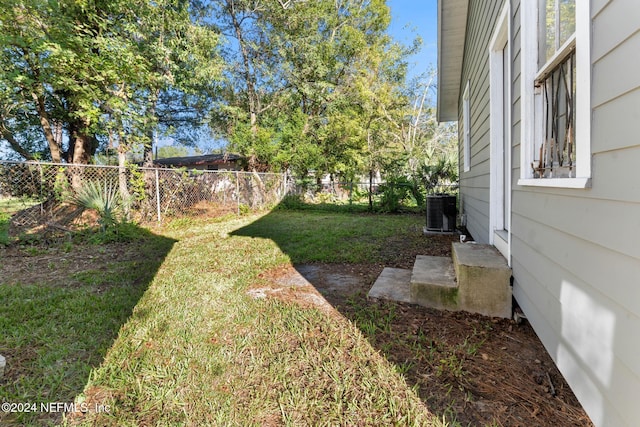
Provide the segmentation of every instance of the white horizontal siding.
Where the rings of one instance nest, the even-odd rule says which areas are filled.
[[[538,336],[571,387],[574,393],[588,413],[594,423],[599,427],[617,427],[625,425],[620,414],[610,400],[611,396],[602,392],[603,387],[592,378],[593,372],[592,368],[583,364],[567,343],[563,342],[561,332],[556,329],[556,325],[552,323],[553,313],[559,310],[557,300],[548,294],[535,277],[522,268],[518,261],[514,261],[512,268],[517,278],[514,287],[514,296],[525,313]]]
[[[632,35],[638,31],[638,22],[640,22],[640,8],[637,0],[616,0],[603,9],[593,19],[593,31],[600,36],[592,39],[592,54],[594,62],[598,62],[598,60],[613,50],[617,46],[622,43]]]
[[[637,32],[622,44],[617,46],[614,50],[609,52],[593,65],[592,74],[592,105],[595,108],[618,97],[626,94],[634,90],[638,87],[638,79],[640,75],[640,60],[637,53],[640,52],[640,32]],[[594,32],[593,40],[597,39]]]
[[[600,153],[594,156],[593,162],[595,174],[592,183],[592,189],[586,196],[603,200],[626,202],[636,205],[640,202],[640,175],[638,171],[640,163],[640,145],[636,147]],[[629,215],[618,224],[618,233],[627,236],[631,235],[640,236],[638,228],[630,228],[630,224],[637,223],[637,219],[630,215],[637,210],[633,207],[628,211],[625,205],[620,207]],[[623,239],[619,235],[617,239]]]
[[[591,0],[591,9],[592,17],[596,16],[613,0]]]
[[[591,0],[592,26],[592,120],[591,125],[592,189],[541,188],[514,186],[512,204],[512,262],[514,278],[514,296],[527,315],[532,325],[596,426],[640,426],[640,356],[640,342],[637,338],[640,327],[640,179],[638,168],[640,164],[640,54],[640,8],[635,0]],[[520,161],[520,132],[514,132],[514,173]],[[514,90],[514,129],[519,125],[520,99]],[[514,45],[514,57],[521,58],[520,45]],[[519,35],[519,21],[514,21],[513,34]],[[514,67],[514,79],[520,80],[519,68]],[[520,1],[512,0],[512,9],[517,10]]]
[[[489,71],[489,63],[488,48],[493,32],[493,28],[502,6],[503,0],[473,0],[469,2],[467,31],[465,43],[465,56],[463,62],[462,85],[470,81],[471,133],[471,169],[467,172],[462,172],[460,178],[460,195],[464,212],[467,216],[467,228],[476,241],[486,243],[489,239],[489,198],[490,168]]]
[[[596,199],[575,197],[564,195],[546,193],[542,191],[535,192],[517,192],[514,196],[512,212],[535,219],[553,229],[560,234],[567,234],[601,246],[606,249],[635,258],[640,268],[640,244],[634,239],[627,238],[626,232],[631,232],[637,236],[640,232],[640,204]],[[640,269],[638,269],[638,283],[640,286]]]
[[[635,426],[635,423],[612,421],[620,418],[635,419],[639,415],[637,405],[637,394],[628,392],[640,388],[636,371],[631,370],[637,367],[636,354],[629,344],[628,333],[633,333],[633,327],[638,327],[638,318],[634,319],[633,326],[626,322],[626,314],[619,312],[614,304],[603,304],[604,299],[578,278],[558,271],[559,267],[543,255],[534,251],[529,253],[526,266],[517,260],[512,264],[517,280],[514,295],[527,315],[545,346],[576,394],[597,425]],[[515,251],[526,249],[528,245],[516,238],[513,242]]]
[[[569,335],[577,336],[581,339],[572,342],[577,352],[594,371],[598,373],[599,357],[608,360],[619,359],[636,377],[640,377],[640,360],[637,356],[638,344],[633,340],[624,339],[616,340],[611,337],[615,328],[615,335],[623,337],[640,330],[640,319],[629,306],[638,306],[638,299],[624,306],[619,304],[616,296],[634,285],[624,273],[634,263],[611,257],[609,253],[594,245],[590,246],[581,252],[579,257],[572,257],[571,250],[578,246],[583,247],[580,241],[565,236],[556,239],[563,249],[554,251],[546,247],[542,253],[517,236],[513,236],[513,250],[520,254],[516,263],[530,275],[536,278],[536,287],[546,291],[545,305],[561,303],[564,316],[572,319],[573,326],[566,325]],[[613,262],[613,270],[620,270],[619,274],[607,278],[607,283],[617,283],[606,290],[592,286],[607,273],[601,273],[604,260]],[[563,317],[554,311],[547,320],[559,328],[563,325]],[[554,238],[554,231],[539,232],[543,237],[550,240]],[[627,295],[627,300],[636,299],[640,291],[636,289]],[[522,226],[527,219],[515,216],[514,225]],[[570,271],[580,263],[582,258],[582,268],[575,272]],[[570,260],[565,263],[558,263],[558,257],[564,257]],[[585,260],[597,267],[587,268]],[[598,375],[603,381],[607,374]]]
[[[636,87],[625,96],[617,98],[602,104],[594,109],[592,127],[592,152],[596,153],[606,151],[619,149],[632,146],[638,146],[640,143],[637,124],[640,124],[640,88]]]
[[[561,188],[547,188],[543,194],[553,194],[565,197],[571,197],[604,201],[622,202],[634,204],[640,203],[640,179],[631,178],[629,173],[634,173],[640,163],[640,145],[602,152],[595,152],[592,158],[593,170],[592,188],[588,190],[581,189],[577,190]],[[635,219],[629,215],[627,219],[617,225],[618,229],[624,229],[624,233],[639,231],[628,228]],[[523,187],[515,186],[513,190],[525,193],[537,193],[538,189],[531,187]],[[601,142],[597,141],[593,145],[602,146]],[[617,139],[617,135],[613,135],[610,139]],[[624,205],[619,205],[625,211]]]

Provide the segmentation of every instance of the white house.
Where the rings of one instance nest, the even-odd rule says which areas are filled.
[[[493,244],[506,258],[513,271],[513,295],[596,426],[640,426],[640,3],[636,0],[439,0],[438,117],[440,121],[458,121],[460,148],[460,205],[469,231],[476,241]]]

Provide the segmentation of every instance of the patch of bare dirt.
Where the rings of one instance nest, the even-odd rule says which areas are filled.
[[[41,243],[37,245],[12,245],[4,247],[0,246],[0,276],[4,285],[30,284],[34,283],[68,287],[82,285],[82,273],[89,273],[94,276],[104,273],[112,273],[117,263],[131,261],[144,260],[149,254],[142,251],[140,242],[117,242],[99,245],[83,244],[79,246],[74,243],[69,242],[69,246],[61,245],[49,245]],[[95,284],[95,291],[100,293],[103,289],[101,285]]]
[[[20,211],[13,215],[10,222],[9,233],[9,237],[18,237],[24,235],[38,235],[45,238],[70,232],[79,230],[85,227],[98,225],[98,215],[93,211],[84,209],[75,205],[68,203],[62,203],[52,199]]]
[[[226,215],[237,213],[238,209],[237,204],[231,200],[228,204],[218,203],[214,203],[207,201],[200,201],[187,209],[186,215],[191,218],[204,218],[206,219],[222,217]]]
[[[414,387],[431,412],[464,425],[529,426],[553,427],[560,426],[593,426],[589,419],[529,324],[506,319],[497,319],[461,312],[440,311],[410,304],[369,300],[366,295],[384,266],[367,264],[311,264],[265,271],[252,291],[255,297],[270,297],[341,314],[359,325],[367,315],[379,325],[374,331],[363,329],[370,342],[398,367],[409,385]],[[439,237],[432,242],[431,255],[445,256],[449,254],[451,237]],[[414,248],[402,248],[400,244],[393,249],[400,249],[404,255],[395,267],[411,268]]]

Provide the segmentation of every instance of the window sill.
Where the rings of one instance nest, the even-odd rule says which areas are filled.
[[[560,188],[567,188],[580,189],[591,188],[591,178],[536,178],[538,179],[529,178],[527,179],[519,179],[517,184],[521,186],[543,187]]]

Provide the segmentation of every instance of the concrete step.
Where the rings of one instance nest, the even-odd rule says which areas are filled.
[[[447,257],[440,257],[417,255],[413,268],[410,283],[410,295],[412,302],[424,306],[439,309],[458,310],[458,285],[456,282],[455,273],[452,260]]]
[[[483,314],[488,316],[510,318],[512,313],[512,293],[510,279],[512,273],[505,259],[493,246],[473,243],[453,243],[452,250],[453,263],[458,284],[458,302],[460,310]]]
[[[510,318],[512,313],[512,292],[510,283],[511,271],[502,255],[492,246],[473,243],[453,243],[452,258],[417,255],[413,270],[390,268],[384,268],[368,294],[369,298],[376,298],[413,303],[432,308],[479,313],[488,316]]]

